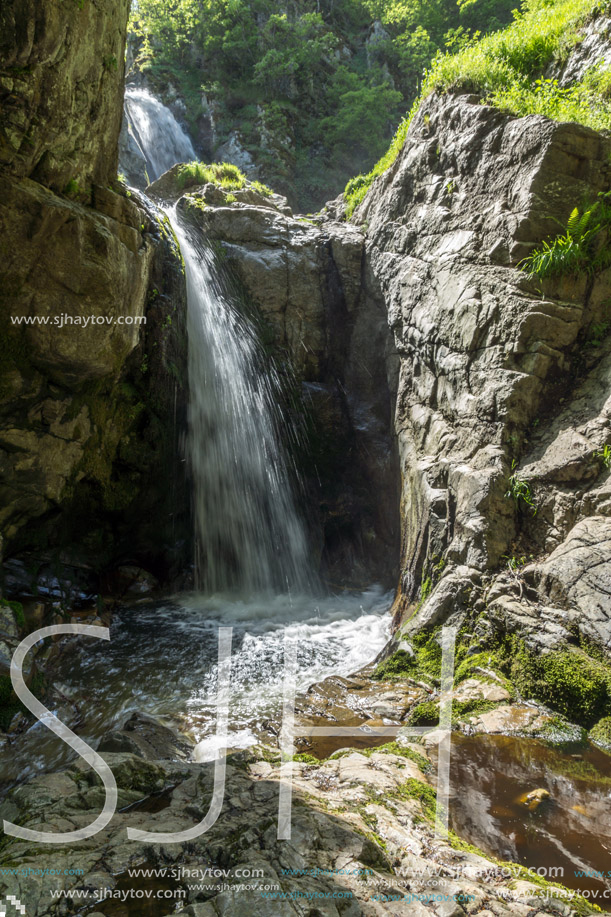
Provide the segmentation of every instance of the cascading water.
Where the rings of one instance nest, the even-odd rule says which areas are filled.
[[[146,160],[149,183],[153,181],[178,162],[188,162],[197,159],[191,140],[179,124],[169,109],[147,90],[133,86],[127,86],[125,92],[125,109],[132,132],[141,151]]]
[[[278,394],[279,386],[274,368],[261,369],[257,337],[251,324],[240,314],[223,288],[222,279],[214,270],[210,251],[188,229],[174,209],[168,213],[177,233],[185,263],[187,282],[190,396],[188,450],[194,482],[194,510],[196,529],[196,574],[198,587],[207,594],[237,590],[247,595],[255,592],[303,589],[309,583],[306,535],[295,510],[289,473],[279,438]]]

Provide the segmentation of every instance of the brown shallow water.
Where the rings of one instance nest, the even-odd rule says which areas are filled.
[[[611,888],[611,757],[593,746],[564,752],[533,739],[483,735],[466,737],[455,734],[452,745],[450,827],[464,839],[496,857],[534,868],[557,869],[556,875],[547,878],[574,889],[596,889]],[[551,797],[531,813],[523,801],[524,794],[539,788],[547,789]]]

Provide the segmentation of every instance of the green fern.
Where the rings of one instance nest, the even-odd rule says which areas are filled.
[[[603,270],[611,264],[611,250],[608,244],[609,231],[611,227],[611,207],[608,202],[608,195],[602,193],[596,201],[581,212],[578,207],[574,208],[567,221],[565,232],[552,240],[544,242],[519,263],[518,267],[532,277],[546,278],[573,275],[577,276],[586,273],[591,275]]]

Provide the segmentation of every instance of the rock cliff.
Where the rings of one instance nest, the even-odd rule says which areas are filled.
[[[175,457],[184,411],[184,295],[182,270],[173,238],[160,214],[117,182],[117,144],[121,119],[127,0],[105,0],[101,3],[4,4],[2,14],[0,105],[3,127],[0,149],[0,220],[2,227],[0,418],[1,525],[6,557],[18,559],[17,569],[50,563],[87,566],[98,572],[106,565],[123,560],[153,565],[161,577],[168,572],[170,554],[181,533],[165,480],[170,474],[180,481]],[[156,518],[144,523],[142,504]],[[100,591],[94,577],[90,591]],[[138,516],[129,510],[138,502]]]
[[[535,116],[517,120],[481,105],[476,97],[429,97],[412,123],[403,152],[354,215],[368,224],[368,258],[383,294],[401,365],[396,420],[403,484],[403,535],[400,592],[403,605],[411,608],[443,570],[440,586],[419,611],[416,624],[437,622],[457,605],[448,599],[447,582],[479,583],[508,628],[516,625],[546,644],[569,639],[570,624],[605,647],[611,636],[604,626],[611,584],[611,560],[605,546],[609,538],[609,469],[603,452],[611,437],[609,390],[609,272],[541,282],[516,269],[520,261],[540,240],[557,236],[573,209],[610,188],[609,141],[589,129],[573,124],[560,124]],[[490,586],[481,579],[509,566]],[[527,500],[519,498],[519,484],[526,485]]]
[[[180,198],[179,210],[216,250],[218,269],[227,271],[233,280],[236,297],[257,323],[268,354],[282,369],[287,391],[287,409],[298,428],[300,442],[294,450],[307,491],[304,508],[322,556],[323,572],[332,584],[364,585],[376,579],[394,586],[399,548],[398,469],[392,426],[397,355],[388,329],[383,300],[373,292],[365,258],[365,235],[356,225],[294,215],[283,197],[262,191],[249,183],[244,189],[228,192],[211,183],[190,189],[180,197],[177,166],[146,190],[156,199]]]

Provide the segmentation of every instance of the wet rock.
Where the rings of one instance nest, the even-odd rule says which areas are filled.
[[[129,753],[150,761],[171,759],[176,760],[187,760],[191,757],[192,747],[171,730],[153,718],[140,713],[135,713],[126,722],[120,730],[111,733],[100,741],[98,748],[98,752]]]
[[[538,708],[518,704],[514,705],[503,705],[489,711],[479,714],[474,714],[468,718],[470,728],[476,732],[484,732],[490,734],[502,734],[506,735],[519,734],[529,734],[536,735],[541,733],[552,720],[551,716],[542,713]]]
[[[20,629],[17,623],[15,611],[11,607],[0,604],[0,635],[2,635],[15,639],[19,636]]]
[[[482,700],[492,702],[498,702],[510,700],[510,693],[501,685],[497,683],[472,678],[464,680],[453,693],[453,700],[460,702],[465,702]]]
[[[221,246],[223,266],[238,279],[238,288],[243,291],[245,307],[259,309],[279,360],[289,360],[304,393],[303,413],[310,429],[311,452],[303,472],[309,479],[313,465],[318,471],[307,483],[320,508],[320,537],[323,547],[323,563],[332,582],[381,580],[392,582],[398,547],[398,510],[396,452],[391,432],[393,374],[396,370],[393,347],[384,312],[370,287],[365,265],[365,235],[352,224],[295,216],[274,196],[258,201],[251,187],[231,193],[237,200],[228,207],[223,188],[207,186],[191,189],[178,203],[179,211],[210,240]],[[164,196],[170,187],[177,194],[172,170],[149,188],[149,193]]]
[[[104,581],[104,586],[111,594],[121,597],[147,596],[159,588],[159,583],[155,576],[139,566],[126,564],[119,567],[107,574]]]
[[[550,794],[548,790],[544,788],[539,788],[526,793],[520,801],[531,811],[537,811],[541,805],[550,799]]]
[[[29,177],[62,192],[70,181],[87,192],[93,180],[104,185],[117,175],[117,144],[120,126],[128,0],[108,0],[84,6],[75,16],[72,8],[63,7],[41,18],[35,0],[9,0],[3,11],[5,25],[0,42],[3,65],[12,75],[10,92],[3,91],[2,116],[8,142],[3,144],[0,162],[16,176]],[[30,26],[33,22],[39,23],[34,31]]]

